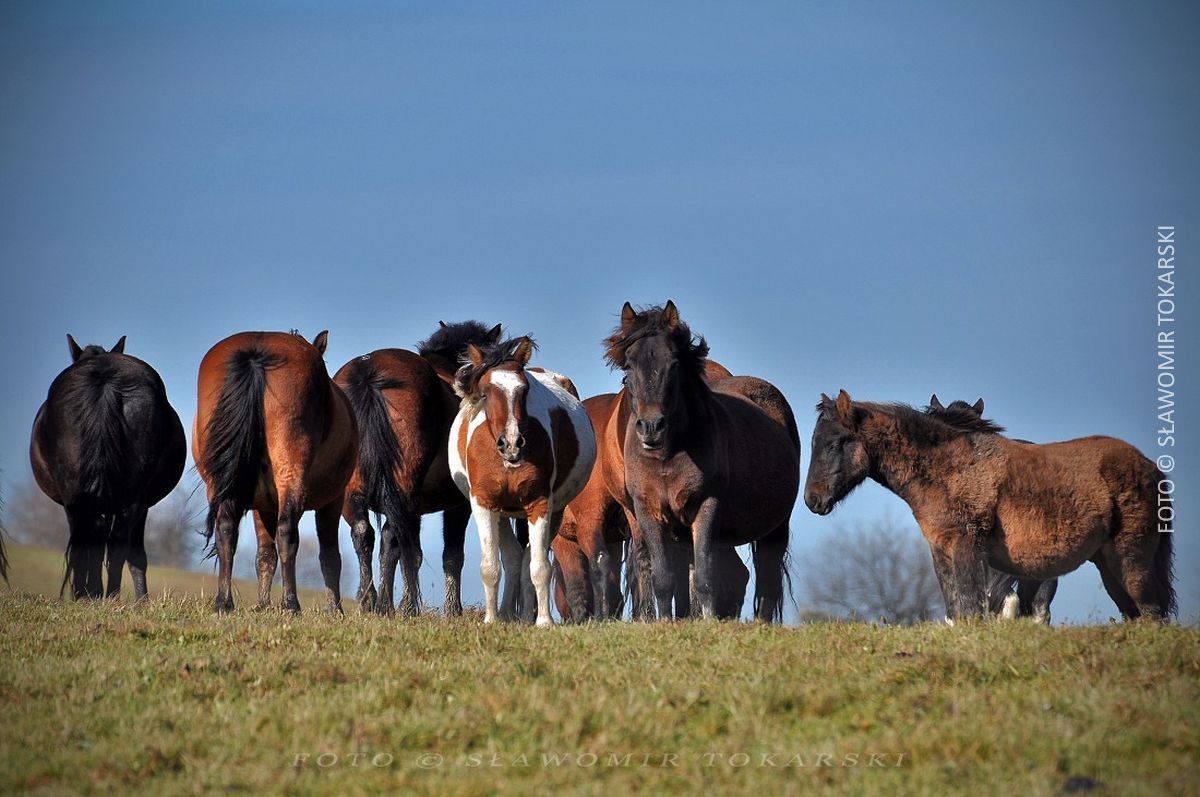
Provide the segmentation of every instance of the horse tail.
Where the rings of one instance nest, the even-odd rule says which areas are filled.
[[[214,538],[219,511],[224,508],[231,512],[236,524],[252,505],[259,480],[259,471],[266,450],[264,397],[267,371],[281,364],[283,359],[255,345],[233,352],[227,359],[224,377],[217,403],[207,425],[206,447],[199,465],[209,481],[211,497],[205,531],[208,559],[216,554]]]
[[[102,502],[119,494],[124,481],[123,466],[127,462],[125,424],[123,408],[124,397],[117,379],[120,373],[112,363],[98,362],[96,367],[79,370],[79,381],[75,383],[69,402],[76,415],[80,446],[79,479],[77,485],[77,495],[87,496]]]
[[[360,439],[358,470],[368,508],[392,521],[390,530],[397,534],[412,534],[411,524],[399,522],[401,518],[410,517],[416,510],[412,499],[400,492],[395,473],[404,460],[400,442],[392,425],[384,390],[404,388],[404,382],[382,373],[372,359],[355,360],[342,385],[359,425]],[[415,539],[402,540],[402,544],[420,546],[418,525]],[[414,597],[419,607],[421,598],[418,591]],[[377,524],[382,535],[383,528],[377,516]]]
[[[9,583],[8,576],[9,563],[3,538],[4,533],[4,529],[0,526],[0,577],[4,580],[6,584]]]
[[[1155,515],[1153,532],[1157,537],[1157,546],[1154,557],[1152,574],[1162,605],[1164,621],[1177,613],[1178,608],[1176,591],[1174,585],[1174,538],[1173,519],[1161,523]],[[1159,471],[1156,488],[1167,478]]]

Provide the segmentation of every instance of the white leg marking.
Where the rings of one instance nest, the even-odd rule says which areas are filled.
[[[553,624],[550,613],[549,602],[549,586],[551,570],[548,555],[551,533],[551,515],[549,511],[536,522],[530,522],[530,572],[537,598],[537,626],[549,626]]]
[[[1007,620],[1013,620],[1017,618],[1019,614],[1019,598],[1015,593],[1011,593],[1005,597],[1000,614],[1001,618]]]
[[[485,593],[485,623],[492,623],[496,621],[497,613],[497,597],[500,574],[499,551],[502,518],[499,514],[481,506],[472,499],[471,503],[473,516],[479,531],[481,550],[481,562],[480,571]]]

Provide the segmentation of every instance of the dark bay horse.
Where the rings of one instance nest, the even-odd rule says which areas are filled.
[[[1159,533],[1156,515],[1159,484],[1163,477],[1153,462],[1124,441],[1098,436],[1041,445],[1006,439],[992,423],[977,417],[971,428],[956,426],[905,405],[856,402],[843,389],[836,400],[821,395],[805,498],[810,511],[824,516],[853,489],[869,477],[907,501],[934,555],[936,566],[951,574],[954,586],[947,607],[952,617],[978,615],[986,610],[987,565],[1020,578],[1047,580],[1067,574],[1089,559],[1098,567],[1105,587],[1124,617],[1166,620],[1176,607],[1172,572],[1173,542],[1171,533]]]
[[[124,565],[128,562],[137,600],[147,597],[144,529],[148,510],[173,490],[182,475],[186,457],[186,442],[181,421],[168,401],[163,383],[157,372],[145,362],[124,353],[125,336],[109,352],[94,344],[82,348],[68,335],[72,364],[54,380],[33,424],[30,454],[34,476],[43,493],[65,508],[70,531],[63,586],[70,580],[74,597],[99,597],[105,592],[101,582],[106,553],[108,570],[107,596],[119,595]]]
[[[283,566],[282,609],[299,612],[295,575],[299,520],[304,511],[315,510],[320,565],[327,592],[327,610],[341,613],[338,526],[346,485],[356,464],[359,431],[350,404],[340,388],[329,378],[323,358],[328,336],[324,330],[310,343],[297,334],[280,332],[245,332],[228,337],[211,348],[201,362],[198,381],[198,404],[193,433],[193,453],[198,471],[207,484],[209,505],[206,533],[219,564],[216,611],[232,611],[231,576],[240,518],[253,509],[258,546],[256,561],[259,583],[259,608],[269,607],[272,581],[279,561]]]
[[[623,448],[625,490],[644,544],[634,552],[640,582],[652,583],[660,615],[669,616],[672,600],[677,601],[677,572],[667,554],[673,540],[692,548],[694,592],[703,618],[717,615],[716,549],[751,543],[756,576],[755,617],[764,620],[781,620],[790,514],[798,492],[800,445],[794,418],[785,398],[773,385],[758,378],[743,376],[708,382],[703,375],[708,348],[703,338],[695,339],[671,301],[639,312],[628,303],[623,306],[620,325],[605,341],[609,364],[624,371],[629,408]]]
[[[549,545],[563,508],[584,488],[595,460],[595,440],[589,417],[561,375],[526,368],[535,346],[530,338],[522,337],[485,347],[468,346],[467,360],[456,376],[455,389],[462,398],[462,407],[453,424],[448,444],[451,473],[463,494],[469,499],[481,541],[482,557],[481,572],[485,593],[485,623],[497,619],[500,547],[506,547],[505,562],[521,562],[523,556],[507,518],[525,518],[529,524],[529,573],[536,595],[538,626],[551,625]],[[515,574],[506,566],[509,583]]]
[[[1037,622],[1048,625],[1051,619],[1050,606],[1057,589],[1058,579],[1041,580],[1021,579],[988,566],[987,571],[987,598],[989,611],[993,614],[1007,618],[1028,617]],[[954,401],[944,407],[934,393],[924,412],[952,425],[969,430],[976,428],[984,410],[984,402],[981,397],[973,405],[961,400]],[[945,603],[949,605],[949,585],[941,587]],[[939,583],[951,575],[938,570]],[[995,431],[1002,432],[1002,428],[997,426]]]
[[[343,389],[355,412],[360,431],[359,461],[348,485],[343,515],[350,526],[361,578],[357,598],[364,611],[392,612],[396,566],[400,565],[405,587],[399,610],[407,616],[421,611],[419,569],[423,559],[420,540],[420,515],[443,511],[443,568],[446,587],[445,612],[451,616],[462,615],[461,588],[465,532],[471,509],[450,476],[446,445],[452,423],[459,410],[459,400],[452,387],[456,371],[468,345],[485,346],[497,343],[501,334],[500,324],[489,329],[475,320],[448,325],[439,321],[439,329],[413,352],[402,349],[380,349],[347,362],[333,379]],[[374,532],[369,515],[374,511],[385,521],[380,531],[380,583],[378,593],[373,583],[372,564]]]

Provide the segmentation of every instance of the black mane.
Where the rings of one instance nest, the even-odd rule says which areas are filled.
[[[964,432],[979,432],[997,434],[1004,432],[1004,428],[989,419],[985,419],[964,401],[956,400],[947,406],[938,408],[928,404],[924,409],[925,414]]]
[[[629,347],[640,340],[659,335],[667,335],[682,365],[696,375],[702,374],[709,348],[703,336],[694,335],[686,323],[677,317],[673,325],[664,321],[664,306],[653,306],[638,309],[636,317],[628,329],[619,326],[603,342],[606,347],[605,359],[611,367],[621,369],[626,368],[626,354]]]
[[[442,326],[429,337],[417,344],[417,351],[422,357],[441,356],[452,362],[458,362],[470,344],[482,347],[490,344],[490,329],[481,322],[473,319]]]
[[[855,401],[853,406],[856,413],[861,410],[879,412],[895,419],[901,433],[905,438],[920,442],[932,444],[973,433],[999,434],[1004,431],[1003,427],[974,413],[969,407],[920,410],[903,402],[882,403]],[[822,417],[836,417],[836,403],[831,399],[818,402],[815,408]]]
[[[517,347],[524,341],[528,340],[533,349],[537,349],[537,343],[529,336],[508,339],[494,344],[477,347],[483,352],[483,361],[477,366],[463,355],[462,364],[455,376],[454,390],[463,396],[470,396],[474,394],[479,381],[486,372],[506,362],[514,361]]]

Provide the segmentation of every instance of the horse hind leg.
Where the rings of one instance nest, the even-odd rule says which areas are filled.
[[[390,522],[384,519],[380,531],[379,565],[380,571],[378,594],[375,604],[375,610],[378,614],[387,615],[392,614],[395,608],[393,594],[396,571],[400,556],[399,541]]]
[[[285,494],[280,511],[275,536],[282,571],[283,591],[281,602],[281,609],[294,613],[299,613],[301,608],[298,600],[296,574],[296,559],[299,547],[299,520],[302,513],[302,503],[295,494]]]
[[[370,522],[365,498],[360,492],[349,495],[343,508],[343,515],[351,530],[351,537],[359,567],[359,583],[356,598],[362,612],[374,612],[378,596],[374,583],[372,560],[374,553],[375,531]]]
[[[1057,579],[1050,579],[1045,581],[1022,579],[1017,582],[1017,593],[1019,604],[1019,615],[1023,617],[1030,617],[1035,623],[1050,625],[1050,606],[1057,589]]]
[[[145,525],[147,518],[147,508],[143,506],[137,506],[136,511],[132,511],[128,523],[128,564],[133,585],[135,601],[141,602],[147,600],[147,555],[144,542]]]
[[[278,555],[276,539],[276,525],[277,519],[274,513],[257,510],[253,513],[257,545],[255,562],[259,587],[259,596],[256,608],[260,610],[267,609],[271,606],[271,593],[278,562]]]
[[[415,616],[420,613],[422,603],[419,579],[419,573],[423,558],[420,536],[420,515],[411,506],[398,509],[389,517],[398,551],[398,558],[404,585],[404,591],[398,609],[401,616]]]
[[[1099,570],[1104,588],[1116,605],[1122,616],[1126,620],[1135,619],[1140,616],[1140,612],[1136,604],[1125,588],[1118,574],[1119,570],[1114,569],[1110,562],[1116,559],[1115,551],[1109,552],[1102,550],[1095,555],[1091,560]]]
[[[461,594],[461,580],[465,554],[465,537],[467,525],[471,514],[469,505],[463,504],[443,511],[443,567],[445,586],[444,612],[448,616],[457,617],[463,614]]]
[[[103,597],[102,570],[109,525],[104,517],[87,507],[75,505],[66,509],[70,533],[66,556],[66,569],[63,586],[70,582],[74,599]]]
[[[341,556],[338,544],[338,527],[342,502],[338,500],[316,511],[316,529],[319,545],[319,561],[323,579],[326,589],[326,610],[333,614],[342,614],[340,587],[341,569]]]

